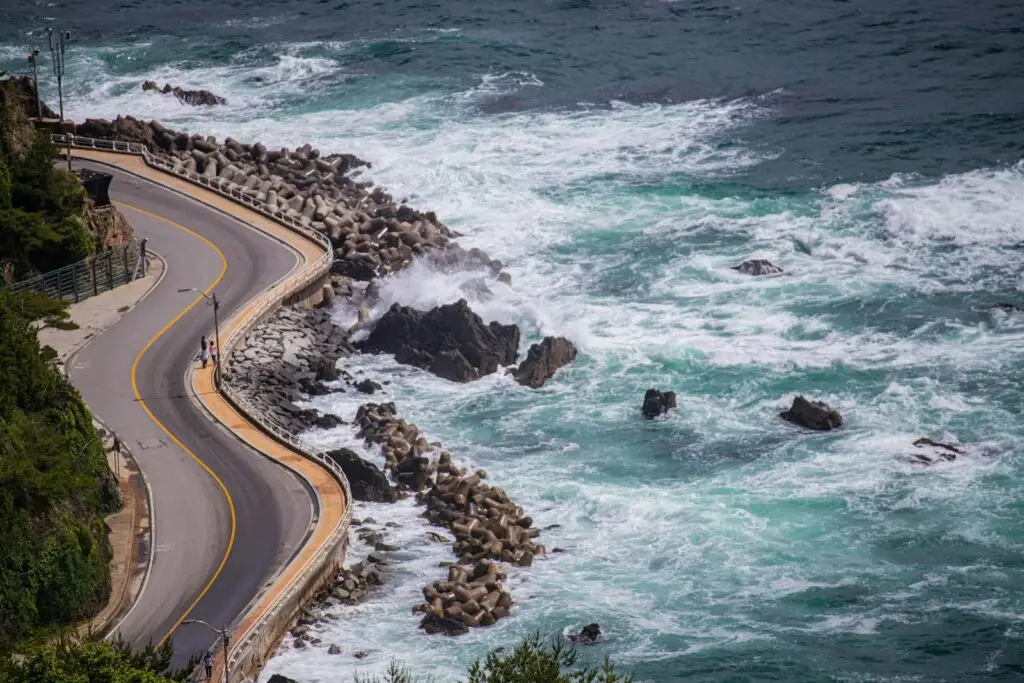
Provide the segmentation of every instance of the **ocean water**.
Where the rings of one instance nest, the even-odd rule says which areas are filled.
[[[402,413],[468,465],[484,467],[547,531],[541,541],[566,550],[508,575],[517,607],[512,617],[459,639],[424,636],[410,610],[451,550],[430,541],[412,503],[361,506],[356,515],[396,522],[393,579],[370,603],[334,611],[317,633],[323,648],[283,649],[260,678],[280,671],[304,683],[351,680],[353,672],[379,672],[395,657],[440,680],[456,680],[469,661],[533,632],[555,636],[596,620],[608,635],[583,656],[593,663],[607,655],[642,681],[1017,681],[1024,673],[1024,458],[1020,379],[1024,364],[1024,316],[990,309],[1002,300],[1024,305],[1024,8],[1013,2],[751,2],[743,0],[527,0],[515,3],[334,1],[10,2],[0,9],[0,68],[15,71],[47,26],[71,28],[77,41],[69,58],[66,109],[76,118],[126,113],[157,118],[174,127],[292,147],[307,142],[372,160],[371,178],[465,234],[461,241],[505,262],[514,282],[482,298],[465,276],[442,276],[419,265],[384,282],[380,314],[392,300],[425,308],[466,296],[483,318],[518,323],[526,346],[547,334],[563,334],[579,345],[581,356],[540,391],[522,388],[501,375],[458,386],[382,357],[356,359],[349,368],[383,382]],[[828,401],[844,414],[844,428],[828,434],[802,432],[776,418],[797,393]],[[138,90],[144,79],[210,89],[230,99],[226,108],[196,109]],[[919,436],[962,443],[969,455],[926,468],[902,460]],[[680,406],[664,418],[644,422],[638,408],[648,387],[676,390]],[[751,279],[729,268],[755,256],[770,259],[787,270],[783,276]],[[316,404],[350,419],[364,395],[316,398]],[[379,462],[344,428],[309,435],[323,445],[350,445]]]

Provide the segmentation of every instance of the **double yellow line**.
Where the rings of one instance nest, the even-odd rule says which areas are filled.
[[[135,358],[131,371],[131,383],[136,400],[153,422],[179,447],[208,473],[216,483],[226,498],[230,513],[231,528],[226,550],[214,574],[199,594],[159,642],[161,646],[172,634],[208,592],[222,571],[232,550],[236,534],[236,512],[233,500],[224,483],[210,467],[194,453],[157,418],[143,399],[137,383],[137,369],[144,355],[161,336],[202,300],[201,295],[157,332],[146,344]],[[119,205],[171,225],[202,241],[218,255],[222,264],[221,271],[214,281],[203,292],[209,294],[221,281],[227,270],[227,259],[221,250],[206,237],[183,225],[159,215],[124,202],[114,202]],[[154,547],[150,552],[156,552]]]

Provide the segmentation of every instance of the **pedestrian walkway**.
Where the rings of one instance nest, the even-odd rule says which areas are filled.
[[[147,275],[132,282],[69,306],[68,310],[71,321],[78,325],[78,329],[68,330],[46,327],[39,330],[38,337],[41,345],[47,345],[55,349],[59,363],[65,364],[70,356],[83,347],[94,337],[113,324],[138,304],[159,281],[164,273],[165,265],[162,259],[151,252],[148,257]]]

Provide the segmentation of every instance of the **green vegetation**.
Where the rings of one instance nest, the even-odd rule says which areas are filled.
[[[116,508],[120,498],[89,413],[77,392],[43,356],[36,335],[12,294],[0,293],[0,545],[4,550],[0,557],[0,654],[11,652],[15,645],[51,634],[55,628],[91,615],[104,605],[110,588],[109,561],[111,555],[103,516]]]
[[[468,667],[466,683],[632,683],[634,677],[616,672],[607,657],[601,667],[572,668],[578,663],[579,653],[574,647],[568,647],[560,637],[548,644],[544,643],[538,633],[521,642],[511,653],[504,654],[499,650],[492,651],[484,659],[476,661]],[[425,680],[415,676],[408,668],[393,661],[384,676],[368,678],[355,675],[356,683],[412,683]]]
[[[87,195],[75,177],[54,165],[58,152],[45,132],[36,133],[20,105],[12,81],[0,82],[0,263],[6,264],[15,281],[82,260],[94,252],[93,239],[87,229],[84,216]]]
[[[0,662],[0,679],[7,683],[167,683],[186,680],[193,667],[177,671],[169,670],[172,653],[170,643],[160,648],[150,647],[134,654],[125,643],[89,642],[84,644],[60,643],[41,647],[15,661]]]

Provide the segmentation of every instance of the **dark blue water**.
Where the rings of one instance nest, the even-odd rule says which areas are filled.
[[[66,107],[77,118],[125,113],[160,118],[176,128],[292,146],[306,142],[373,160],[373,178],[467,234],[463,241],[509,263],[514,285],[483,301],[462,281],[417,267],[383,283],[383,299],[427,307],[465,295],[485,318],[519,323],[528,341],[563,333],[580,346],[580,359],[540,391],[526,390],[499,376],[459,387],[380,358],[352,363],[382,380],[403,413],[469,463],[484,467],[543,524],[561,523],[544,541],[568,552],[509,573],[518,611],[495,627],[455,640],[422,637],[409,610],[447,553],[428,541],[412,504],[371,509],[375,519],[400,521],[401,569],[371,603],[342,611],[316,634],[344,651],[286,649],[267,667],[309,683],[380,670],[396,655],[443,680],[454,680],[467,661],[535,630],[550,634],[598,620],[609,638],[584,656],[595,661],[607,654],[646,681],[1016,681],[1024,672],[1024,495],[1020,381],[1024,363],[1024,319],[990,310],[994,301],[1024,302],[1024,33],[1024,5],[992,2],[523,2],[131,2],[7,3],[0,11],[0,69],[16,70],[48,25],[74,30]],[[845,426],[833,434],[802,434],[775,418],[797,392],[828,401],[843,411]],[[228,106],[197,110],[138,88],[147,78],[222,93]],[[918,436],[961,442],[970,455],[932,468],[903,461]],[[645,423],[637,417],[640,396],[651,385],[679,392],[679,408],[665,419]],[[767,257],[787,269],[781,278],[748,278],[729,269],[749,257]],[[345,395],[317,400],[348,420],[359,402]],[[344,428],[310,438],[361,448]]]

